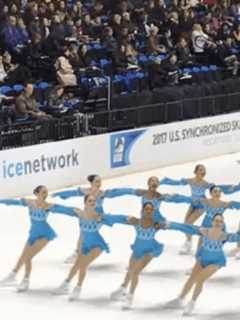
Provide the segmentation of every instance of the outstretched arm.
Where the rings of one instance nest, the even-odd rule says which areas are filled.
[[[238,232],[234,233],[227,233],[226,237],[226,241],[229,242],[240,242],[240,233]]]
[[[53,194],[53,197],[60,197],[62,199],[67,199],[73,197],[80,197],[85,195],[83,191],[79,188],[75,189],[67,190],[59,192]]]
[[[15,200],[17,199],[3,199],[5,200],[0,200],[0,204],[10,205],[19,206],[28,206],[27,200],[23,199]]]
[[[160,185],[165,185],[180,186],[184,186],[189,184],[189,183],[188,179],[183,178],[179,180],[177,180],[165,177],[166,178],[164,178],[160,181]]]
[[[116,188],[114,189],[110,189],[105,191],[103,195],[104,198],[111,198],[118,197],[122,196],[127,195],[139,196],[138,191],[137,189],[129,188]]]
[[[199,227],[188,224],[185,224],[173,222],[169,222],[166,228],[170,230],[180,231],[184,233],[195,235],[202,235],[202,234]]]
[[[62,214],[74,217],[79,217],[79,210],[77,208],[65,206],[57,204],[54,204],[50,206],[49,211],[51,211],[53,213]]]
[[[236,192],[240,191],[240,184],[236,185],[215,185],[220,188],[224,194],[232,194]],[[208,186],[209,189],[216,184],[209,183]]]
[[[161,196],[161,200],[166,202],[181,203],[187,203],[191,204],[193,203],[193,199],[190,197],[179,194],[170,195],[168,194],[164,194],[162,195]]]
[[[240,202],[234,201],[232,201],[228,203],[227,207],[230,209],[238,209],[236,210],[240,209]]]
[[[104,225],[111,226],[112,226],[117,223],[122,224],[130,224],[129,218],[130,218],[129,216],[121,215],[104,214],[102,217],[101,221]]]

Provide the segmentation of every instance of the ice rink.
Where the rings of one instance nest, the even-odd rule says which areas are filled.
[[[83,288],[81,301],[69,303],[66,296],[55,296],[51,293],[65,278],[70,266],[63,263],[64,259],[72,252],[79,234],[78,221],[74,218],[53,214],[48,217],[50,223],[58,234],[58,238],[49,245],[34,261],[30,292],[20,294],[13,288],[0,288],[0,320],[7,320],[23,319],[28,320],[98,319],[115,320],[129,319],[148,320],[152,319],[173,320],[182,318],[182,311],[166,309],[166,303],[178,295],[186,279],[185,271],[193,265],[194,257],[182,256],[178,254],[180,248],[184,240],[184,235],[178,232],[168,231],[159,231],[158,240],[165,244],[165,251],[160,258],[155,259],[142,275],[136,292],[132,311],[122,311],[119,304],[112,303],[109,299],[109,294],[120,285],[126,270],[130,254],[130,246],[134,239],[135,233],[133,227],[116,225],[112,229],[105,227],[101,228],[101,233],[109,244],[111,249],[111,253],[102,255],[91,268]],[[227,267],[222,269],[207,284],[197,304],[196,311],[193,319],[232,320],[240,320],[240,261],[229,258]],[[26,208],[1,205],[0,244],[0,278],[4,277],[12,269],[28,235],[29,220]],[[130,175],[104,181],[103,188],[108,188],[128,186],[139,188],[144,188],[148,177],[154,175],[162,178],[166,176],[174,178],[192,177],[195,163],[188,163]],[[201,161],[207,168],[207,181],[216,183],[233,184],[240,182],[240,154],[233,154]],[[140,200],[136,197],[126,196],[105,201],[104,206],[106,213],[139,215],[140,207]],[[168,220],[182,222],[188,205],[163,204],[160,210]],[[240,211],[233,211],[229,210],[224,214],[229,231],[236,231],[240,220]],[[158,189],[163,193],[179,193],[189,195],[189,187],[172,187],[162,186]],[[72,198],[65,201],[56,198],[50,201],[78,207],[82,207],[82,200],[78,198]],[[223,199],[233,199],[240,202],[240,193],[236,193],[230,196],[223,196]],[[225,246],[225,250],[229,251],[235,244]]]

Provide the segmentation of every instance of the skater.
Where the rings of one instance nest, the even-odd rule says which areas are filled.
[[[184,179],[176,180],[165,178],[160,181],[160,185],[174,185],[172,186],[183,185],[181,186],[189,185],[191,189],[192,200],[196,200],[205,199],[206,197],[206,191],[210,189],[214,184],[208,182],[204,179],[206,175],[206,169],[204,165],[198,163],[194,170],[195,177],[188,179],[182,178]],[[191,205],[188,210],[185,217],[184,223],[190,224],[194,224],[201,216],[204,212],[204,210],[200,208],[197,208],[193,205]],[[184,254],[189,255],[192,253],[192,235],[188,234],[186,236],[186,240],[183,246],[180,251],[180,254]],[[236,192],[240,190],[240,184],[235,186],[229,185],[220,185],[221,190],[226,194],[230,194]]]
[[[94,174],[87,176],[87,179],[90,184],[90,188],[81,188],[81,187],[74,189],[58,192],[53,195],[53,197],[59,197],[63,199],[67,199],[73,197],[83,197],[90,194],[96,197],[96,210],[100,216],[104,212],[103,208],[104,198],[113,198],[122,196],[135,194],[135,190],[130,188],[119,188],[107,190],[101,190],[102,181],[101,176]],[[74,253],[65,259],[65,264],[70,264],[74,263],[77,256],[78,256],[78,252],[80,245],[80,239],[78,239],[77,245]]]
[[[27,242],[19,259],[15,267],[11,273],[4,279],[0,283],[3,286],[14,285],[16,281],[16,277],[21,268],[25,265],[25,272],[24,277],[20,284],[18,285],[17,290],[19,292],[24,292],[29,289],[30,281],[30,277],[32,270],[32,262],[33,258],[45,248],[49,242],[57,236],[55,232],[47,222],[47,218],[50,213],[58,213],[67,215],[77,217],[75,210],[75,208],[62,206],[63,205],[52,204],[47,202],[48,192],[47,188],[44,186],[39,186],[34,189],[34,194],[36,199],[32,200],[28,199],[14,200],[0,200],[0,204],[22,206],[28,207],[31,224],[29,235]]]
[[[196,302],[203,289],[204,284],[221,268],[226,265],[226,258],[223,249],[224,244],[227,242],[236,242],[240,241],[240,233],[227,233],[224,231],[225,227],[224,220],[222,213],[216,213],[212,218],[212,226],[208,228],[194,226],[175,223],[169,223],[169,229],[181,231],[190,234],[200,236],[201,244],[196,255],[196,262],[192,270],[192,272],[189,278],[185,284],[179,297],[168,303],[168,307],[175,308],[182,308],[184,305],[184,300],[189,292],[193,289],[192,299],[190,301],[185,307],[183,315],[190,316],[193,314]]]
[[[111,300],[115,301],[122,300],[122,309],[130,309],[132,305],[133,301],[134,294],[137,287],[139,281],[139,277],[144,268],[151,262],[153,258],[158,257],[162,254],[164,246],[160,243],[155,240],[155,237],[158,231],[165,228],[166,222],[154,222],[154,205],[150,202],[146,202],[143,206],[141,218],[142,219],[132,218],[129,219],[129,224],[134,225],[136,232],[136,236],[134,244],[131,246],[132,250],[132,254],[130,258],[128,270],[123,282],[121,286],[115,291],[111,295]],[[130,285],[130,289],[127,293],[127,290]]]
[[[72,291],[69,296],[69,301],[75,301],[79,299],[82,287],[84,281],[89,267],[104,251],[108,253],[109,252],[109,248],[105,241],[99,232],[100,228],[104,225],[111,226],[116,223],[128,224],[128,221],[132,221],[130,217],[119,215],[111,215],[103,213],[100,217],[96,209],[96,205],[97,201],[93,195],[86,195],[84,198],[84,210],[79,212],[79,217],[81,236],[80,247],[78,251],[78,255],[73,266],[70,271],[67,277],[64,281],[53,293],[59,295],[63,294],[67,294],[69,290],[70,282],[78,272],[78,280],[77,284]]]

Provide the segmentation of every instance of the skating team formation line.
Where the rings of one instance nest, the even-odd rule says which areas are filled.
[[[35,199],[22,199],[16,200],[12,199],[0,200],[0,204],[26,207],[28,209],[31,223],[28,239],[14,269],[0,283],[1,287],[17,285],[17,291],[23,293],[29,289],[33,258],[46,247],[48,243],[56,237],[56,233],[46,221],[50,213],[63,214],[78,219],[80,231],[75,252],[66,260],[73,264],[67,276],[60,286],[53,290],[53,294],[60,295],[69,294],[69,301],[76,301],[80,299],[81,292],[89,266],[104,252],[110,253],[109,247],[100,232],[102,225],[112,227],[116,224],[121,224],[135,229],[135,241],[131,246],[132,252],[126,274],[121,285],[110,296],[111,301],[120,301],[124,310],[131,309],[135,291],[138,285],[140,274],[153,258],[158,258],[164,250],[164,245],[156,241],[155,237],[158,232],[175,230],[186,234],[186,241],[179,252],[183,254],[190,254],[192,250],[192,235],[199,236],[198,248],[196,254],[196,261],[182,290],[176,298],[168,302],[167,307],[172,308],[183,308],[183,315],[189,316],[193,314],[196,302],[202,291],[204,283],[220,269],[226,265],[226,257],[222,248],[226,242],[233,242],[237,243],[236,253],[240,247],[240,229],[236,227],[237,233],[229,233],[225,224],[223,215],[227,209],[240,209],[240,202],[233,201],[227,202],[221,200],[221,194],[231,194],[240,191],[240,185],[216,185],[205,180],[206,170],[203,165],[197,165],[194,171],[194,178],[175,180],[166,177],[160,181],[157,177],[149,177],[147,189],[121,188],[101,191],[101,178],[97,175],[88,176],[90,187],[85,189],[81,188],[55,193],[52,197],[59,197],[65,199],[72,197],[84,197],[84,208],[78,208],[47,202],[48,191],[46,186],[37,186],[34,191]],[[117,215],[105,213],[103,207],[104,199],[119,197],[126,195],[131,195],[140,198],[142,205],[140,217],[121,215]],[[162,202],[189,203],[189,209],[186,215],[184,223],[170,222],[161,214],[160,207]],[[159,185],[189,186],[191,190],[191,197],[178,194],[163,194],[158,192]],[[16,285],[16,277],[22,267],[26,267],[24,277],[20,283]],[[77,284],[70,293],[70,283],[77,274],[78,278]],[[192,225],[204,214],[202,225],[198,226]],[[192,289],[193,293],[190,301],[185,304],[185,299]],[[206,198],[206,191],[210,191],[210,197]]]

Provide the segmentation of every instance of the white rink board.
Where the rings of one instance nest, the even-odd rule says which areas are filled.
[[[35,186],[41,184],[47,185],[50,190],[57,189],[72,185],[83,183],[87,175],[93,173],[99,173],[104,179],[125,174],[162,167],[173,164],[182,163],[240,151],[240,112],[231,114],[192,120],[115,133],[81,138],[3,151],[0,152],[0,181],[1,185],[0,198],[12,197],[22,195],[30,194]]]

